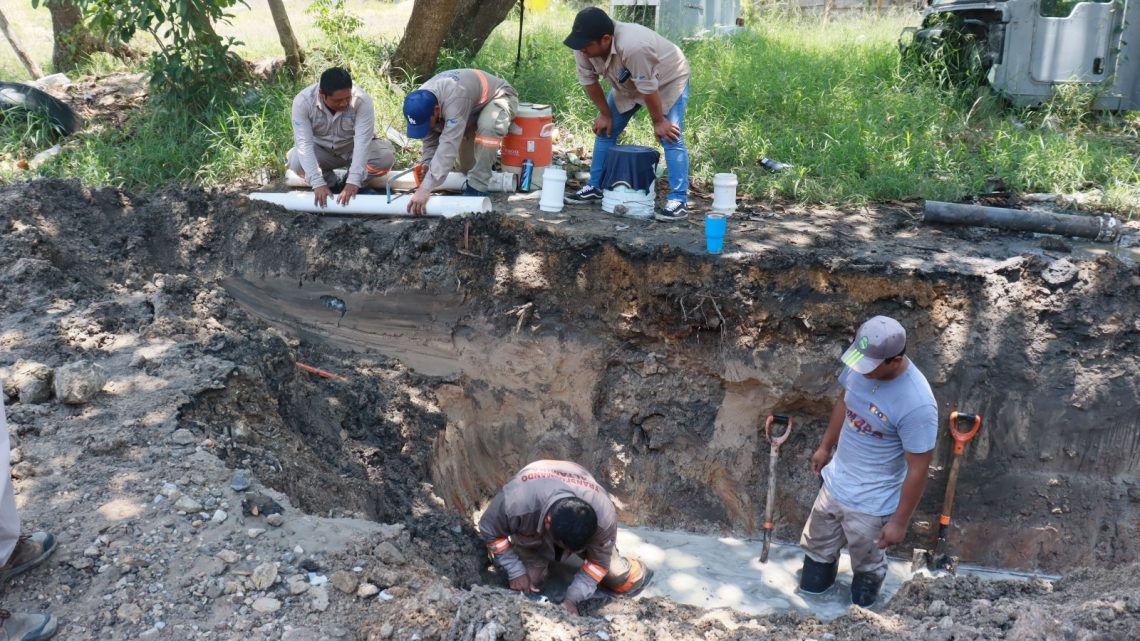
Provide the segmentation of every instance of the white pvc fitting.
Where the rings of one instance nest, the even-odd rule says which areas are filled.
[[[714,198],[711,207],[711,211],[719,213],[730,214],[736,211],[736,190],[738,183],[737,176],[732,173],[719,173],[714,175],[713,181],[714,191]]]
[[[488,182],[488,192],[498,192],[513,193],[517,191],[516,181],[517,176],[511,173],[505,172],[492,172],[491,178]]]
[[[387,197],[382,195],[357,195],[345,205],[338,204],[335,200],[335,196],[329,199],[325,208],[316,205],[312,191],[294,191],[282,193],[249,193],[251,200],[259,200],[279,205],[290,211],[325,214],[345,214],[411,216],[406,209],[410,195],[401,195],[388,202]],[[453,217],[468,213],[492,212],[491,199],[483,197],[431,196],[426,205],[426,214],[430,216]]]
[[[550,167],[545,170],[539,205],[540,211],[555,213],[562,211],[564,204],[564,193],[567,176],[565,170],[555,167]]]

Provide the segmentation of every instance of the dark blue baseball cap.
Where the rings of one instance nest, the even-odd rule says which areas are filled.
[[[429,91],[422,89],[411,92],[407,95],[404,102],[403,110],[407,123],[407,134],[410,139],[423,139],[429,134],[431,127],[431,120],[438,102],[437,97]]]

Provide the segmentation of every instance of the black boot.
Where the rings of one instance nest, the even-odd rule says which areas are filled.
[[[853,604],[865,607],[871,607],[875,602],[879,594],[884,578],[865,573],[854,574],[851,586],[851,599]]]
[[[829,589],[836,579],[838,565],[838,560],[827,563],[822,563],[815,561],[809,556],[805,555],[801,573],[800,586],[801,591],[812,594],[820,594]]]

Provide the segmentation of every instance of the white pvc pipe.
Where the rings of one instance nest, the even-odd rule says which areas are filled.
[[[327,207],[322,208],[315,204],[313,192],[307,191],[295,191],[282,193],[250,193],[248,198],[276,204],[290,211],[325,214],[343,214],[411,216],[406,210],[410,195],[394,196],[391,202],[383,195],[357,195],[346,205],[339,205],[333,196],[329,198]],[[492,212],[491,199],[483,197],[433,196],[428,201],[426,207],[426,215],[449,218],[469,213]]]
[[[515,189],[515,175],[504,172],[493,172],[488,185],[488,192],[507,192],[514,193]],[[462,192],[466,184],[466,174],[452,171],[448,174],[443,183],[435,187],[432,191]],[[392,189],[410,191],[416,188],[414,176],[410,173],[405,173],[395,180],[390,182]],[[286,170],[285,181],[287,186],[300,188],[309,187],[308,182],[291,170]],[[395,176],[401,174],[405,170],[391,170],[387,176]],[[380,182],[386,185],[390,183],[385,177]]]

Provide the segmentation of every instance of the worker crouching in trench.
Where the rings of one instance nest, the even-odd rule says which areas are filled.
[[[480,520],[480,533],[495,563],[507,574],[511,589],[528,594],[539,593],[548,575],[551,563],[565,563],[574,555],[582,562],[565,595],[563,605],[569,613],[577,614],[579,605],[600,588],[615,595],[632,596],[640,592],[651,580],[652,571],[637,559],[624,557],[616,549],[617,520],[615,507],[609,495],[582,466],[566,461],[540,460],[527,465],[511,479],[493,499]]]

